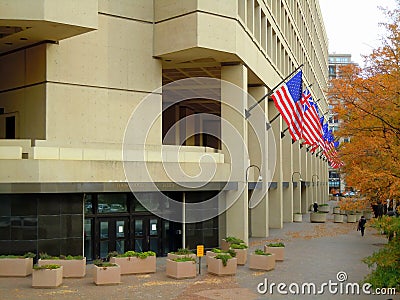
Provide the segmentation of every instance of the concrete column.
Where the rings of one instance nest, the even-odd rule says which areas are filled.
[[[315,201],[314,196],[312,181],[313,170],[312,167],[312,162],[310,152],[307,152],[306,150],[306,160],[307,170],[306,175],[307,173],[307,178],[306,180],[308,184],[307,185],[306,191],[307,193],[307,210],[309,210],[310,204],[311,204]]]
[[[280,137],[280,133],[282,130],[282,125],[283,121],[281,116],[271,124],[271,129],[275,137],[276,151],[276,160],[275,171],[272,179],[272,183],[268,193],[269,201],[269,222],[270,228],[283,228],[283,193],[282,184],[283,180],[282,175],[282,142]],[[268,116],[270,120],[278,114],[278,111],[274,105],[273,101],[268,101]]]
[[[286,131],[285,136],[282,140],[282,167],[283,175],[282,173],[283,187],[283,222],[293,222],[293,191],[291,179],[292,171],[293,171],[292,166],[292,140],[290,135],[288,131]],[[284,127],[285,128],[287,127],[286,123]]]
[[[226,201],[228,208],[226,212],[226,230],[227,236],[234,236],[242,239],[248,244],[248,193],[245,174],[246,170],[249,165],[249,157],[247,151],[248,144],[247,131],[247,122],[244,117],[244,111],[247,107],[247,68],[243,65],[235,65],[233,66],[223,66],[221,69],[221,77],[222,81],[221,86],[221,123],[222,151],[225,157],[225,163],[231,164],[231,180],[238,183],[238,190],[234,191],[228,191],[226,194]]]
[[[292,146],[292,157],[293,157],[291,181],[290,184],[292,189],[293,197],[293,211],[294,213],[301,212],[301,183],[300,178],[302,178],[301,167],[300,163],[301,161],[300,155],[301,153],[299,147],[299,142],[295,142]]]
[[[300,173],[301,171],[303,181],[301,183],[301,212],[305,214],[308,210],[308,200],[307,189],[308,191],[307,184],[308,175],[307,172],[307,153],[305,149],[307,147],[303,146],[300,150],[299,148],[300,156]]]
[[[266,127],[266,119],[265,115],[268,111],[268,100],[267,100],[260,103],[262,117],[253,112],[249,119],[248,130],[248,141],[249,147],[250,165],[255,165],[260,167],[262,178],[263,176],[262,187],[251,192],[255,200],[260,202],[253,208],[249,208],[250,230],[249,234],[253,237],[267,237],[269,234],[269,226],[268,222],[269,218],[268,213],[268,194],[266,190],[268,183],[268,141]],[[268,91],[266,87],[261,86],[259,87],[250,87],[248,91],[252,99],[248,102],[248,108],[256,101],[262,98]],[[257,181],[258,171],[255,167],[249,169],[248,176],[249,180],[251,178],[253,182]],[[258,200],[257,192],[262,199]],[[253,129],[253,126],[258,128]]]

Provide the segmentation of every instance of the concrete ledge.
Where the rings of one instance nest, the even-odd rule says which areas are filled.
[[[22,159],[22,147],[16,146],[1,146],[0,149],[0,159]]]
[[[53,147],[33,147],[33,159],[59,159],[59,148]]]
[[[76,148],[60,148],[60,159],[63,160],[82,160],[83,158],[83,153],[82,149]]]

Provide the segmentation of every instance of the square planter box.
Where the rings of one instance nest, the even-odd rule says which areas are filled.
[[[259,255],[252,253],[251,252],[249,259],[249,268],[251,269],[258,270],[262,270],[269,271],[275,268],[276,262],[276,258],[275,260],[276,255],[273,253],[270,255]]]
[[[343,223],[344,219],[344,215],[338,214],[334,214],[334,223]]]
[[[264,245],[264,252],[266,253],[270,253],[275,254],[275,260],[279,261],[283,261],[284,259],[285,251],[285,247],[270,247],[266,245]]]
[[[99,267],[95,265],[94,276],[94,283],[97,285],[110,285],[119,284],[121,281],[121,270],[120,266],[106,267]]]
[[[55,260],[51,259],[39,259],[38,264],[40,266],[44,265],[55,264],[63,266],[63,277],[66,278],[80,278],[85,276],[86,274],[86,258],[84,257],[83,259],[79,260],[73,260],[59,259]]]
[[[314,212],[310,213],[310,222],[315,223],[325,223],[326,221],[326,213],[312,213]]]
[[[296,222],[302,222],[302,214],[293,214],[293,221]]]
[[[208,266],[210,257],[214,257],[219,253],[215,253],[211,251],[206,251],[206,266],[207,264]]]
[[[172,253],[168,253],[167,256],[167,258],[173,260],[179,258],[189,257],[195,259],[197,258],[196,254],[190,254],[180,255]]]
[[[352,214],[348,214],[347,217],[347,222],[349,223],[353,223],[357,222],[357,216],[354,214],[350,215]]]
[[[156,273],[156,256],[149,256],[143,259],[135,257],[114,257],[110,258],[110,263],[114,263],[119,265],[121,269],[121,275],[134,274]]]
[[[340,214],[340,207],[334,207],[333,209],[333,213],[336,214]]]
[[[208,272],[212,274],[220,276],[229,275],[236,275],[237,267],[237,258],[232,258],[227,261],[227,265],[223,266],[222,260],[212,257],[209,258],[208,268]]]
[[[32,287],[39,288],[54,288],[59,286],[62,284],[63,272],[63,268],[61,265],[60,268],[54,269],[33,269],[32,278]]]
[[[221,242],[221,250],[226,251],[228,251],[230,247],[231,243],[228,242],[224,239],[222,239]]]
[[[4,259],[0,259],[0,276],[15,277],[24,277],[29,275],[32,274],[33,260],[33,258],[2,258]]]
[[[177,262],[170,259],[166,259],[166,275],[170,277],[178,279],[191,278],[195,278],[196,276],[197,270],[195,261]]]
[[[320,212],[329,213],[330,209],[328,204],[327,206],[325,205],[323,206],[318,206],[318,211]]]
[[[231,249],[234,250],[236,252],[237,264],[238,265],[245,265],[247,261],[247,249]]]

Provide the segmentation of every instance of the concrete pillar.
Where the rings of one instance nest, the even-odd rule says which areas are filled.
[[[282,167],[283,193],[282,191],[283,197],[283,222],[293,222],[293,191],[291,179],[292,171],[292,140],[290,135],[288,131],[286,131],[285,136],[282,140]],[[288,126],[285,124],[284,129]]]
[[[221,127],[222,149],[225,158],[225,162],[231,164],[232,173],[230,179],[238,184],[238,190],[226,192],[226,201],[228,208],[226,212],[226,230],[227,236],[234,236],[243,240],[248,244],[248,192],[245,173],[249,163],[249,157],[247,151],[248,144],[247,131],[247,122],[244,117],[244,111],[247,107],[247,68],[242,64],[231,66],[223,66],[221,69],[221,77],[222,81],[221,86]]]
[[[282,201],[283,197],[282,181],[282,150],[280,134],[282,130],[282,126],[283,120],[281,116],[271,124],[271,129],[275,137],[276,151],[276,160],[275,171],[272,179],[272,183],[270,188],[268,192],[269,202],[269,222],[270,228],[283,228],[283,205]],[[274,104],[273,101],[268,101],[268,115],[269,121],[279,113]]]
[[[260,103],[260,111],[263,115],[258,115],[253,109],[252,114],[249,118],[248,131],[248,141],[249,147],[250,165],[256,165],[260,168],[263,179],[261,189],[256,189],[251,192],[254,200],[259,201],[257,205],[249,208],[250,229],[249,234],[253,237],[266,237],[269,235],[268,196],[266,190],[268,183],[268,141],[266,127],[266,115],[268,111],[268,100],[267,100]],[[261,86],[259,87],[249,87],[248,91],[251,97],[251,99],[248,104],[248,108],[256,101],[262,98],[268,91],[266,87]],[[249,169],[248,176],[249,180],[251,178],[253,182],[257,181],[258,173],[258,169],[254,167]],[[259,200],[256,193],[259,193],[261,199]],[[250,128],[254,126],[255,128]]]
[[[302,178],[302,176],[300,164],[301,160],[300,155],[301,154],[299,146],[299,142],[297,140],[292,146],[292,169],[291,182],[290,182],[292,190],[293,196],[293,212],[296,213],[301,212],[301,183],[300,178]]]
[[[314,196],[312,181],[313,170],[312,167],[312,162],[310,152],[306,151],[306,158],[307,170],[306,175],[307,173],[307,178],[306,180],[308,184],[307,185],[306,191],[307,193],[307,209],[309,210],[310,205],[315,201]]]
[[[303,180],[301,184],[301,211],[302,213],[306,213],[308,211],[309,207],[308,202],[308,189],[307,185],[308,181],[307,162],[307,157],[306,146],[304,146],[299,150],[300,154],[300,171],[302,175]]]

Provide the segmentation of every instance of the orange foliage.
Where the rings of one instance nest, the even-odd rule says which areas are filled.
[[[365,57],[365,68],[352,65],[341,67],[339,78],[332,80],[329,95],[333,102],[337,103],[337,111],[341,121],[339,135],[352,138],[350,142],[341,144],[340,157],[345,163],[344,171],[346,175],[346,181],[348,185],[358,188],[371,201],[383,200],[400,197],[400,0],[397,9],[390,11],[386,11],[389,21],[384,25],[387,30],[387,35],[381,47],[375,49],[371,55]]]
[[[338,203],[341,211],[364,212],[362,211],[370,210],[370,202],[366,199],[343,198],[342,198]]]

